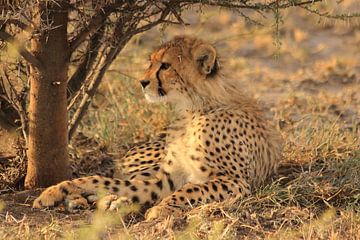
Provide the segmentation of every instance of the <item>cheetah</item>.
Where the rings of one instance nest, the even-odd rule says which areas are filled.
[[[240,83],[225,76],[218,52],[214,46],[200,39],[187,36],[178,36],[158,48],[150,57],[150,64],[140,83],[147,101],[153,103],[168,103],[174,105],[176,118],[168,127],[166,133],[156,141],[143,144],[130,150],[120,162],[117,178],[109,178],[98,176],[90,176],[62,182],[45,190],[33,203],[34,208],[52,207],[62,203],[69,209],[87,207],[90,202],[97,201],[97,192],[102,191],[108,195],[98,201],[98,207],[112,210],[124,204],[135,203],[149,207],[144,217],[149,220],[180,213],[188,206],[196,206],[202,204],[231,198],[238,199],[248,195],[276,171],[282,153],[282,138],[276,129],[264,116],[263,111],[256,102],[242,93]]]

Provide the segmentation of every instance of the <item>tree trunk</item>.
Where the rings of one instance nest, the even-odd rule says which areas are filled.
[[[44,187],[57,183],[70,177],[69,171],[67,129],[67,100],[66,95],[68,64],[69,60],[67,56],[68,47],[67,34],[68,12],[68,1],[39,1],[38,8],[33,21],[41,31],[35,35],[31,42],[31,47],[33,54],[42,62],[42,67],[39,69],[31,67],[30,88],[29,121],[28,162],[27,174],[25,180],[25,188]]]

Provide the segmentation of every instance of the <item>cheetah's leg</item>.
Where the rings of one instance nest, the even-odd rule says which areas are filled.
[[[243,179],[233,179],[226,177],[222,176],[209,181],[202,184],[195,184],[191,183],[185,184],[182,188],[175,192],[171,195],[165,198],[157,205],[149,209],[146,214],[146,220],[152,220],[161,217],[163,217],[174,214],[180,211],[180,207],[185,206],[195,206],[202,203],[207,203],[215,201],[222,201],[231,197],[236,198],[244,197],[250,193],[250,185]]]
[[[161,179],[141,180],[124,180],[114,179],[98,176],[94,176],[81,178],[70,181],[65,181],[48,188],[34,201],[33,208],[52,207],[69,200],[74,199],[73,195],[75,195],[78,203],[83,203],[85,198],[88,202],[93,202],[87,197],[94,199],[94,195],[100,194],[102,193],[106,195],[110,194],[114,194],[123,198],[127,198],[132,202],[147,205],[152,205],[174,192],[175,187],[172,181],[168,175],[164,175]],[[76,203],[72,202],[71,206],[77,209]],[[81,196],[84,198],[80,200]]]

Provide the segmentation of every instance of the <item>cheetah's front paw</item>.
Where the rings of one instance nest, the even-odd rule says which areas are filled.
[[[146,221],[151,221],[157,219],[161,219],[167,217],[171,215],[171,216],[180,217],[182,212],[180,208],[174,207],[167,205],[158,205],[151,208],[146,212],[145,217]]]
[[[127,206],[131,204],[130,200],[129,199],[125,197],[121,197],[113,194],[109,195],[108,195],[100,199],[97,203],[97,208],[101,210],[117,211],[118,210],[125,206]]]

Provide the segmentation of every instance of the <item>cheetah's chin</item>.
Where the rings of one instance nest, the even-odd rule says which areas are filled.
[[[155,96],[151,94],[145,93],[145,99],[150,103],[157,103],[166,102],[166,97],[164,96]]]

